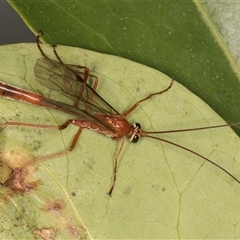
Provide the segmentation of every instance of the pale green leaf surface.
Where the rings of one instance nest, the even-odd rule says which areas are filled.
[[[240,185],[219,169],[185,151],[154,140],[142,138],[137,145],[126,141],[119,162],[116,187],[111,198],[107,195],[111,182],[113,163],[120,143],[92,131],[84,130],[74,151],[66,155],[38,164],[34,167],[33,177],[40,182],[35,190],[23,193],[15,192],[5,187],[1,187],[0,238],[5,239],[9,238],[20,239],[34,239],[33,231],[39,229],[52,228],[56,234],[54,239],[85,238],[106,238],[144,238],[192,238],[240,238],[240,208],[238,203],[240,196]],[[155,91],[162,90],[170,84],[170,78],[160,72],[125,59],[74,48],[59,46],[57,50],[65,62],[88,66],[93,74],[99,77],[98,93],[120,112],[124,113],[136,101]],[[204,103],[176,81],[169,91],[144,103],[128,117],[129,122],[140,122],[144,130],[151,131],[177,129],[222,124],[223,120]],[[71,126],[61,132],[57,130],[7,127],[0,132],[0,152],[17,160],[24,158],[24,154],[43,156],[63,150],[69,146],[77,127]],[[188,147],[218,163],[240,179],[240,144],[239,139],[230,128],[223,128],[189,133],[163,134],[162,137]],[[0,48],[0,80],[13,85],[52,97],[52,92],[38,84],[35,80],[33,69],[36,60],[41,56],[35,44],[7,45]],[[43,124],[60,124],[71,117],[64,113],[0,98],[0,116],[7,120]],[[53,56],[51,48],[47,44],[44,48],[48,55]]]

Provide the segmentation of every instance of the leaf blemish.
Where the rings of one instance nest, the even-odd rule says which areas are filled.
[[[0,171],[1,181],[3,183],[11,176],[13,172],[14,172],[21,167],[24,162],[24,164],[26,163],[33,160],[33,157],[30,155],[21,151],[15,150],[11,150],[9,151],[5,151],[0,153],[1,165]],[[4,186],[5,186],[15,191],[26,192],[30,191],[32,189],[36,189],[40,182],[42,181],[34,179],[30,173],[31,173],[36,170],[36,166],[31,166],[30,168],[21,170],[10,179]]]
[[[43,211],[50,212],[54,211],[55,212],[59,212],[65,208],[65,204],[63,200],[59,199],[54,199],[52,200],[52,199],[50,200],[45,203],[43,208],[42,209]]]

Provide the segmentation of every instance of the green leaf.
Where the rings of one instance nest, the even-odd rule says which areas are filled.
[[[228,122],[238,122],[240,105],[240,71],[236,61],[239,57],[237,33],[233,32],[239,22],[239,3],[221,2],[187,1],[80,1],[37,1],[9,0],[9,2],[17,11],[29,27],[35,33],[41,29],[45,32],[44,42],[80,47],[97,51],[121,56],[154,68],[176,79],[206,102]],[[240,128],[236,126],[235,130],[240,136]]]
[[[0,188],[1,199],[0,230],[0,238],[32,239],[45,230],[55,239],[86,238],[124,239],[181,238],[201,239],[206,238],[239,238],[240,207],[238,203],[240,196],[240,185],[221,170],[198,157],[181,149],[153,139],[145,138],[140,139],[138,144],[131,144],[126,139],[119,161],[116,186],[111,199],[107,194],[111,185],[114,160],[121,143],[89,130],[84,130],[74,150],[70,153],[32,166],[28,170],[28,181],[34,184],[34,190],[19,192],[4,186]],[[57,50],[64,62],[89,67],[91,73],[99,77],[98,93],[122,114],[131,107],[133,103],[149,94],[166,88],[172,80],[160,72],[142,65],[117,57],[75,48],[58,46]],[[128,118],[129,122],[139,122],[145,131],[169,130],[223,124],[223,120],[201,100],[175,81],[173,87],[165,93],[141,104]],[[69,147],[72,139],[78,128],[73,125],[62,131],[47,129],[8,126],[0,130],[0,155],[3,162],[19,165],[32,158],[56,153]],[[163,134],[159,136],[189,148],[209,158],[240,179],[240,140],[230,127],[216,129],[172,134]],[[36,82],[33,69],[36,61],[41,56],[35,44],[20,44],[0,47],[0,80],[27,90],[36,92],[48,97],[54,97],[53,92]],[[16,101],[0,98],[0,115],[3,121],[11,121],[40,124],[51,124],[58,125],[73,117],[61,112]],[[53,59],[54,55],[50,46],[46,45],[42,48]]]

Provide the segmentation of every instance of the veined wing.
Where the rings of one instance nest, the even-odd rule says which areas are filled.
[[[78,116],[78,118],[82,118],[91,121],[97,121],[100,125],[100,121],[94,117],[94,113],[102,113],[110,116],[113,115],[120,114],[110,105],[87,83],[85,83],[83,79],[79,73],[73,69],[61,63],[51,59],[45,58],[39,58],[36,63],[34,69],[36,80],[42,85],[50,89],[61,93],[74,102],[78,102],[78,106],[72,106],[64,103],[60,100],[55,102],[59,110],[66,112],[71,113]],[[81,96],[78,95],[81,91]]]

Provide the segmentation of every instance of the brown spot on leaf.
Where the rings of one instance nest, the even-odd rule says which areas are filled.
[[[43,238],[41,239],[48,240],[54,240],[55,238],[55,233],[53,229],[54,228],[45,228],[41,229],[35,230],[32,232],[36,235],[40,235],[39,236]]]
[[[72,225],[68,225],[67,228],[71,235],[74,239],[86,239],[86,234],[87,236],[86,230],[82,227],[76,227]]]
[[[73,192],[70,194],[74,197],[77,195],[75,194],[77,193]]]
[[[0,153],[0,157],[2,161],[3,162],[9,166],[10,168],[15,169],[19,168],[28,162],[33,160],[33,157],[26,153],[22,151],[12,150],[11,151],[7,151],[3,152]]]
[[[29,179],[30,178],[31,178],[28,174],[28,170],[26,169],[22,169],[24,170],[21,170],[15,174],[14,173],[13,177],[8,180],[4,185],[10,188],[15,191],[26,192],[30,191],[32,189],[36,189],[39,184],[41,184],[41,180],[37,180],[37,181]]]
[[[17,151],[18,150],[12,150],[10,151],[1,152],[0,155],[1,163],[0,170],[0,174],[1,182],[3,185],[8,187],[15,191],[26,192],[31,191],[29,190],[34,189],[42,182],[39,180],[33,179],[33,177],[29,173],[34,171],[36,167],[32,165],[31,165],[26,168],[21,169],[21,167],[25,165],[27,163],[33,161],[33,157],[26,153]]]
[[[45,203],[43,208],[41,209],[47,212],[54,211],[54,212],[58,212],[62,210],[64,207],[65,209],[65,204],[63,200],[59,199],[52,199],[50,200]]]
[[[137,92],[140,92],[140,88],[138,86],[136,89]]]

